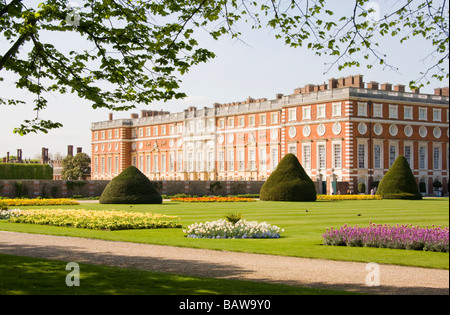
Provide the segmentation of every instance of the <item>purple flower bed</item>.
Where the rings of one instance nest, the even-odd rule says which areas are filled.
[[[383,225],[378,225],[370,223],[369,227],[362,228],[357,226],[353,227],[344,226],[339,229],[330,228],[322,235],[324,240],[323,245],[330,245],[339,246],[370,247],[432,251],[435,252],[449,252],[449,227],[442,228],[433,226],[424,228],[411,225],[401,225],[391,226],[387,224]]]

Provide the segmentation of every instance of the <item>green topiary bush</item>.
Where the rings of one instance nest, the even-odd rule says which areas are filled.
[[[111,181],[105,188],[99,200],[101,204],[162,204],[162,198],[150,180],[134,166],[130,166]]]
[[[422,199],[422,195],[419,192],[414,176],[412,172],[409,164],[404,156],[399,156],[389,170],[382,179],[379,185],[378,184],[377,195],[381,195],[383,199],[413,199],[418,200]]]
[[[287,154],[280,162],[275,170],[263,185],[260,191],[260,200],[269,201],[316,201],[317,197],[314,183],[306,173],[305,171],[294,154]]]

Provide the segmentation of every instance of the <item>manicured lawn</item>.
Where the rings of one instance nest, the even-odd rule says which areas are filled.
[[[346,292],[305,288],[283,285],[233,280],[214,279],[167,274],[131,269],[84,264],[80,264],[80,286],[67,286],[65,280],[72,269],[66,272],[66,262],[55,261],[24,257],[20,257],[0,254],[0,295],[316,295],[353,294]]]
[[[234,240],[186,239],[181,229],[136,230],[114,231],[96,231],[79,229],[9,223],[0,220],[0,230],[94,238],[109,240],[223,250],[303,257],[405,265],[434,268],[449,269],[449,254],[388,249],[322,246],[322,235],[328,227],[339,227],[346,224],[351,225],[367,226],[370,222],[378,224],[411,224],[423,226],[440,225],[449,227],[449,198],[441,198],[418,201],[384,200],[319,201],[314,203],[269,202],[233,203],[189,203],[165,202],[161,205],[114,205],[84,204],[76,206],[60,206],[54,208],[101,210],[110,209],[160,213],[179,216],[184,227],[196,222],[202,222],[220,219],[230,212],[241,212],[246,220],[265,221],[286,230],[280,239],[247,239]]]

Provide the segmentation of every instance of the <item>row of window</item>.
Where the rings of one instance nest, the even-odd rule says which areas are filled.
[[[161,154],[161,165],[158,154],[144,156],[133,157],[132,164],[137,167],[143,172],[172,172],[176,171],[180,172],[184,169],[189,172],[198,171],[212,171],[215,167],[214,155],[212,151],[208,151],[205,159],[202,152],[197,152],[195,156],[193,152],[187,152],[185,164],[183,166],[183,154],[179,153],[175,161],[175,153],[167,154]],[[247,166],[245,162],[245,149],[236,150],[225,151],[220,150],[218,154],[217,171],[253,171],[257,170],[262,171],[274,170],[278,164],[279,153],[278,148],[271,148],[269,154],[270,163],[267,163],[267,151],[265,147],[259,150],[259,166],[256,157],[257,149],[249,149],[247,153],[248,155]],[[119,157],[101,157],[99,166],[99,157],[94,158],[94,173],[117,173],[119,169]],[[327,148],[325,144],[318,143],[316,148],[317,150],[317,158],[316,169],[323,170],[327,168]],[[360,144],[357,147],[357,167],[360,169],[368,169],[368,159],[367,144]],[[342,144],[338,143],[332,143],[332,156],[333,168],[340,169],[343,167]],[[374,144],[373,149],[373,169],[384,169],[383,154],[383,146],[380,144]],[[420,145],[418,152],[418,169],[423,170],[428,170],[428,147],[425,145]],[[311,144],[302,144],[302,164],[305,169],[312,169],[311,150]],[[441,146],[434,146],[432,152],[432,166],[434,170],[438,170],[442,169],[442,157]],[[412,168],[414,168],[413,146],[405,143],[403,154]],[[399,154],[397,145],[389,145],[389,151],[388,156],[390,168]],[[287,152],[297,155],[297,145],[290,145]],[[449,157],[449,152],[447,152],[447,160]],[[169,160],[167,165],[167,155]]]
[[[384,118],[384,104],[373,104],[373,111],[372,118]],[[388,119],[400,119],[399,114],[399,105],[388,105]],[[413,106],[403,106],[403,120],[414,120],[414,111]],[[368,117],[368,104],[364,103],[358,102],[357,109],[357,116]],[[428,108],[424,107],[419,107],[416,115],[418,120],[423,121],[428,121]],[[432,121],[437,122],[442,122],[442,113],[443,109],[439,108],[432,108]],[[447,108],[446,113],[446,121],[449,122],[449,111]]]
[[[359,169],[364,169],[368,168],[368,159],[367,144],[358,144],[357,154],[358,158],[357,165]],[[374,144],[373,149],[373,169],[384,169],[383,156],[383,146],[380,144]],[[428,147],[424,145],[420,145],[418,153],[418,170],[428,170]],[[432,170],[442,170],[442,157],[441,146],[434,146],[432,153]],[[403,154],[413,170],[415,166],[413,154],[414,149],[412,144],[405,144]],[[392,166],[399,154],[397,145],[391,144],[389,147],[388,157],[389,161],[389,168]]]

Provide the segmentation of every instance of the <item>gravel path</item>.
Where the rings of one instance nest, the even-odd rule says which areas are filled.
[[[365,279],[374,269],[366,270],[367,264],[361,263],[311,259],[266,255],[174,247],[69,237],[53,236],[0,231],[0,253],[66,261],[71,262],[118,266],[171,273],[227,279],[236,279],[280,283],[310,287],[333,289],[379,294],[416,295],[449,295],[449,271],[432,269],[386,265],[379,265],[380,286],[368,286]]]

